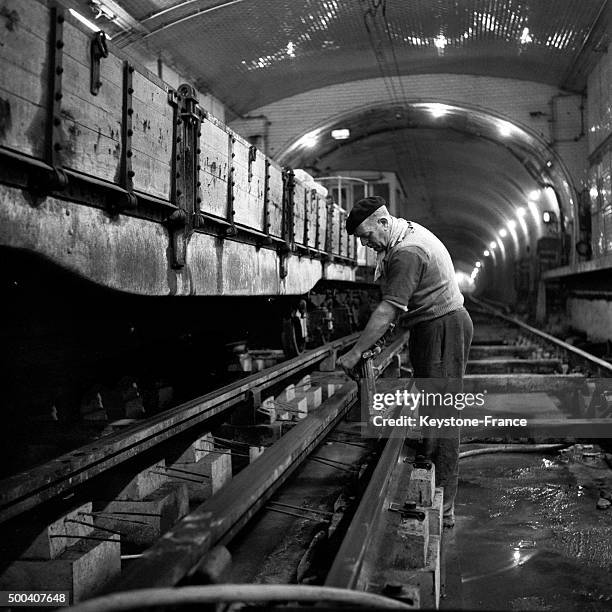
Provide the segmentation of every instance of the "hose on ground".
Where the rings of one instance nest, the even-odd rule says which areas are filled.
[[[299,602],[312,603],[323,601],[358,606],[368,609],[412,610],[413,607],[397,600],[366,592],[318,586],[295,585],[241,584],[223,584],[219,585],[145,589],[121,592],[100,597],[78,604],[71,609],[75,612],[119,612],[167,606],[175,606],[191,604],[230,603],[236,602],[265,603]]]
[[[460,459],[472,456],[494,453],[529,453],[547,451],[557,450],[568,447],[570,444],[499,444],[460,452],[459,457]]]

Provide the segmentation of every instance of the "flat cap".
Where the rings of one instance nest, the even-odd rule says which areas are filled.
[[[346,230],[349,235],[354,234],[358,226],[375,211],[382,206],[386,206],[386,202],[385,199],[379,196],[370,196],[362,199],[356,202],[353,207],[346,220]]]

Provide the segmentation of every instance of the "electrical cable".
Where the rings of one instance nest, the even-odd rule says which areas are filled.
[[[413,607],[396,600],[371,593],[346,589],[317,586],[297,585],[243,584],[222,584],[218,585],[171,588],[142,589],[111,594],[83,602],[71,608],[75,612],[119,612],[167,606],[237,602],[262,603],[283,603],[288,602],[313,603],[323,601],[363,607],[365,609],[413,610]]]

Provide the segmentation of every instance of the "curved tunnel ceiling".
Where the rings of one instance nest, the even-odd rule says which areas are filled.
[[[302,137],[282,154],[281,160],[289,166],[305,168],[315,176],[339,174],[349,171],[366,171],[375,176],[377,172],[395,172],[406,196],[401,205],[400,214],[430,228],[446,242],[454,259],[475,262],[492,241],[499,239],[499,231],[513,221],[516,225],[505,241],[505,254],[495,259],[499,263],[519,257],[541,235],[540,212],[551,209],[559,217],[559,201],[567,215],[572,206],[571,193],[565,172],[551,149],[537,137],[523,128],[486,112],[433,102],[416,102],[409,105],[389,105],[365,109],[340,118]],[[351,134],[345,141],[331,138],[331,130],[346,128]],[[529,198],[536,200],[540,213],[534,217],[528,210]],[[544,196],[543,188],[548,185],[555,189],[557,196],[552,199]],[[525,214],[524,218],[518,216],[520,208]]]
[[[191,76],[199,88],[209,90],[239,115],[282,98],[330,84],[382,76],[389,77],[391,96],[394,76],[406,74],[458,73],[507,77],[546,83],[577,92],[583,89],[587,73],[598,58],[597,50],[608,39],[606,0],[460,0],[437,2],[426,0],[186,0],[112,0],[127,13],[110,24],[114,44],[122,47],[143,46],[163,55]]]

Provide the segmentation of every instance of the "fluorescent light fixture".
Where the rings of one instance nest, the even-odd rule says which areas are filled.
[[[509,137],[513,134],[514,130],[514,126],[510,123],[501,119],[498,123],[498,127],[500,135],[505,138]]]
[[[92,31],[96,32],[103,31],[98,25],[87,19],[76,11],[70,8],[69,11],[72,16]],[[105,33],[107,39],[110,40],[112,38]]]
[[[444,104],[438,103],[432,103],[427,105],[428,110],[434,118],[438,118],[446,115],[449,111],[450,107]]]
[[[299,139],[297,144],[304,147],[308,148],[312,148],[316,146],[318,142],[318,134],[319,136],[318,130],[315,130],[306,134]]]
[[[511,231],[515,229],[517,224],[515,220],[509,220],[507,224],[508,229],[512,230]]]
[[[437,49],[443,51],[447,43],[447,39],[446,38],[443,34],[439,34],[434,40],[434,44]]]
[[[496,241],[491,241],[489,245],[489,248],[494,251],[497,245]]]
[[[517,210],[517,214],[519,218],[520,218],[524,217],[527,213],[527,209],[526,211],[525,207],[519,207]]]
[[[505,238],[507,236],[507,232],[505,228],[501,228],[499,231],[499,233],[500,237]]]
[[[489,250],[485,250],[483,253],[484,258],[485,257],[489,257],[490,256],[490,252]]]
[[[528,27],[524,27],[521,34],[520,39],[520,43],[523,44],[527,44],[532,42],[533,40]]]
[[[475,261],[475,266],[476,268],[480,268],[482,264],[481,261],[477,261],[476,263]]]
[[[349,138],[350,136],[350,130],[346,128],[342,128],[344,129],[336,129],[331,131],[331,137],[336,140],[344,140]]]

